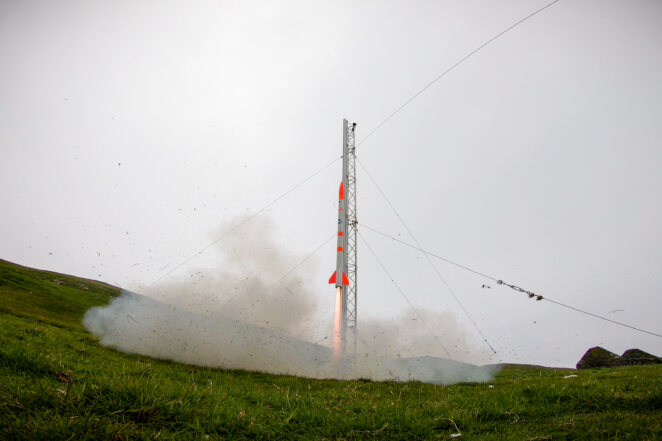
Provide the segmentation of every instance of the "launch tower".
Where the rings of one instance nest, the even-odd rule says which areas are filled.
[[[336,364],[345,361],[354,360],[356,354],[357,338],[357,233],[356,188],[355,123],[350,127],[346,119],[343,122],[343,133],[342,178],[339,189],[338,228],[336,270],[328,282],[335,284],[337,290],[334,326],[333,353]]]
[[[356,173],[355,134],[356,122],[349,126],[347,120],[343,120],[343,130],[345,134],[343,142],[343,162],[347,163],[346,187],[347,191],[347,233],[346,237],[347,261],[346,273],[349,280],[349,285],[345,291],[343,319],[345,342],[344,346],[346,355],[355,358],[358,333],[357,324],[357,235],[356,184]]]

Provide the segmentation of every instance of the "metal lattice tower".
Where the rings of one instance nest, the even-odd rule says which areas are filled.
[[[357,299],[357,231],[356,185],[355,122],[350,127],[347,120],[343,120],[343,126],[344,134],[343,139],[346,144],[343,147],[343,161],[346,165],[346,176],[342,176],[345,183],[347,203],[347,232],[346,236],[347,264],[345,271],[349,281],[349,287],[344,291],[343,308],[343,323],[345,344],[344,345],[346,355],[355,359],[358,334]]]

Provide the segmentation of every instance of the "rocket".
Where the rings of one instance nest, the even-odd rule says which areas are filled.
[[[346,204],[344,190],[344,183],[341,181],[339,191],[338,227],[337,240],[337,249],[336,270],[329,280],[329,284],[335,283],[335,287],[342,287],[342,285],[349,285],[349,281],[344,271],[346,265],[345,248],[346,225],[347,217],[345,210]],[[342,277],[337,277],[339,273]]]
[[[343,314],[345,297],[343,291],[343,286],[349,285],[349,281],[344,271],[347,262],[345,250],[346,238],[346,226],[347,216],[345,210],[346,207],[344,189],[344,183],[341,181],[339,191],[338,225],[336,270],[329,280],[329,284],[335,284],[336,288],[336,296],[334,320],[333,345],[333,357],[335,365],[340,367],[343,357],[343,341],[344,337],[343,320]]]

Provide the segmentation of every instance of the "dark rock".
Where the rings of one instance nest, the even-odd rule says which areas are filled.
[[[619,357],[618,355],[600,347],[595,347],[588,350],[577,364],[577,369],[584,369],[602,367],[624,366],[646,364],[662,364],[662,358],[654,356],[639,349],[630,349],[626,351]]]
[[[622,365],[621,359],[618,355],[600,347],[593,347],[588,350],[576,365],[577,369],[586,369],[600,367],[610,367]]]
[[[662,359],[639,349],[630,349],[625,351],[621,357],[621,361],[622,365],[628,365],[651,364],[662,364]]]

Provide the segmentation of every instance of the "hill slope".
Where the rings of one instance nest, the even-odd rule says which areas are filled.
[[[117,293],[116,289],[100,283],[25,268],[2,262],[0,329],[0,440],[42,439],[47,440],[82,439],[117,440],[322,439],[451,439],[452,434],[462,433],[461,439],[502,440],[566,440],[615,439],[650,440],[662,438],[662,369],[658,365],[614,368],[579,372],[524,366],[507,366],[491,384],[461,384],[445,387],[419,383],[315,380],[242,371],[207,369],[124,354],[98,345],[95,339],[80,326],[79,320],[87,306],[102,304]],[[564,378],[574,372],[579,377]]]
[[[76,328],[82,328],[81,320],[85,312],[91,307],[105,304],[112,298],[120,294],[119,288],[100,282],[70,276],[52,272],[33,269],[25,267],[0,259],[0,310],[15,315],[34,318],[53,324]]]

